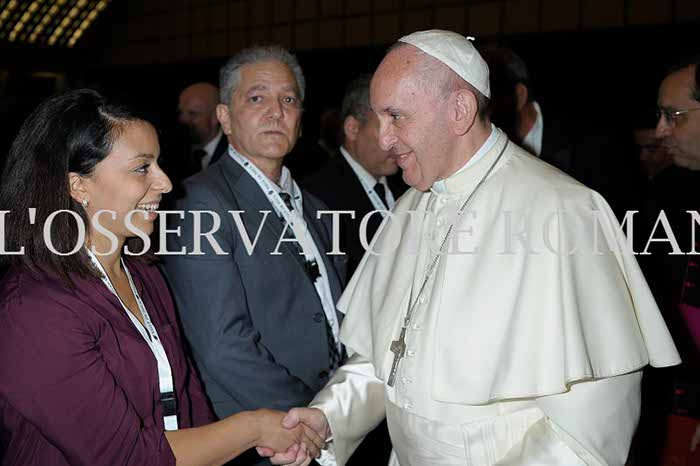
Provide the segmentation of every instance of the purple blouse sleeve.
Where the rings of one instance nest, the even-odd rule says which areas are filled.
[[[66,293],[41,289],[12,294],[0,303],[0,389],[10,404],[40,431],[44,437],[62,453],[70,464],[79,465],[112,464],[117,465],[175,465],[175,459],[161,427],[147,421],[143,423],[110,372],[102,357],[96,339],[97,329],[79,316],[94,312],[88,305]]]
[[[197,427],[209,424],[217,420],[210,406],[206,395],[202,386],[190,357],[187,357],[187,361],[190,368],[190,375],[187,390],[190,397],[192,408],[192,426]]]

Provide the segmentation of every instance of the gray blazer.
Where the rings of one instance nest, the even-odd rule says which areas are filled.
[[[329,353],[323,308],[312,281],[305,272],[303,258],[292,243],[282,242],[278,255],[272,255],[283,231],[283,223],[255,181],[230,157],[225,157],[185,182],[186,196],[179,202],[178,209],[185,211],[185,219],[180,221],[181,235],[170,234],[168,241],[168,251],[175,251],[185,247],[188,253],[193,251],[193,232],[195,227],[191,210],[216,211],[221,219],[221,225],[213,237],[228,255],[216,255],[206,238],[201,239],[202,255],[175,255],[165,257],[164,267],[177,303],[183,326],[207,393],[218,416],[223,417],[242,411],[265,407],[283,410],[306,405],[329,379]],[[316,198],[303,191],[304,216],[311,234],[324,260],[334,300],[339,299],[344,282],[345,256],[330,256],[325,253],[331,250],[331,220],[328,214],[317,220],[316,212],[326,207]],[[250,256],[229,211],[245,211],[241,216],[249,238],[253,241],[260,229],[258,241]],[[212,216],[203,213],[200,231],[207,232],[213,228]],[[271,211],[261,228],[264,210]]]

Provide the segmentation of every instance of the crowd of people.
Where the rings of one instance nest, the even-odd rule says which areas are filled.
[[[73,90],[47,99],[24,122],[9,152],[0,183],[1,263],[8,270],[0,282],[0,463],[4,465],[289,464],[412,466],[437,465],[661,465],[673,455],[700,459],[700,286],[698,190],[700,178],[700,65],[698,56],[674,64],[659,85],[656,117],[641,115],[627,141],[539,101],[526,64],[514,51],[497,46],[477,51],[470,38],[450,31],[432,30],[408,34],[391,47],[373,74],[357,76],[346,89],[341,108],[324,116],[330,131],[305,163],[288,159],[300,137],[306,90],[304,74],[295,56],[280,46],[255,46],[235,54],[221,67],[218,86],[200,81],[184,88],[178,98],[179,120],[187,132],[181,152],[162,153],[156,129],[144,116],[89,89]]]

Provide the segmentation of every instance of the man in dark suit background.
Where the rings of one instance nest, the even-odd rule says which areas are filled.
[[[218,88],[210,83],[199,82],[189,86],[182,91],[179,97],[178,106],[179,115],[178,119],[188,130],[192,145],[191,150],[192,156],[189,168],[192,174],[199,172],[215,162],[226,152],[228,145],[227,139],[221,130],[216,113],[216,108],[218,104],[219,92]]]
[[[514,51],[503,47],[489,47],[481,53],[489,66],[492,94],[489,111],[492,122],[507,133],[511,140],[539,158],[561,170],[604,196],[620,219],[624,217],[625,211],[638,205],[638,186],[643,182],[637,169],[637,161],[631,158],[625,148],[623,139],[592,121],[580,117],[581,108],[554,108],[540,104],[535,98],[533,83],[526,64]]]
[[[371,108],[369,98],[370,75],[363,75],[352,81],[346,89],[341,110],[342,132],[342,144],[322,168],[303,182],[304,187],[319,197],[333,210],[354,212],[354,219],[346,214],[340,215],[340,250],[348,255],[348,277],[352,274],[366,251],[360,236],[365,234],[366,244],[370,243],[382,221],[384,214],[374,213],[368,219],[365,231],[361,231],[362,220],[373,211],[391,210],[396,200],[407,188],[397,173],[399,169],[395,158],[388,152],[381,149],[378,142],[379,120]],[[376,429],[369,434],[350,459],[349,466],[387,466],[391,450],[391,444],[386,423],[384,420]]]
[[[396,200],[407,188],[399,176],[395,176],[399,169],[395,159],[390,153],[381,149],[378,142],[379,121],[369,104],[369,91],[370,75],[363,75],[352,81],[346,89],[341,110],[342,134],[342,144],[322,168],[309,177],[302,181],[303,186],[326,203],[332,211],[354,211],[354,218],[347,214],[340,215],[340,250],[348,255],[348,276],[351,276],[365,252],[365,247],[362,243],[361,235],[366,236],[366,245],[370,242],[377,230],[384,216],[381,212],[372,214],[367,220],[365,233],[360,230],[363,219],[373,211],[384,211],[392,209]]]
[[[680,450],[664,449],[666,440],[673,437],[682,445],[684,431],[679,425],[695,423],[695,435],[700,438],[700,354],[693,338],[692,322],[700,316],[698,269],[700,244],[694,234],[691,213],[700,211],[700,197],[697,190],[700,185],[700,68],[700,55],[679,60],[666,71],[658,91],[656,120],[643,120],[639,126],[647,128],[647,134],[655,128],[654,143],[662,145],[657,150],[667,152],[673,160],[673,165],[664,169],[649,180],[644,199],[634,225],[635,252],[638,260],[666,322],[682,360],[680,365],[667,369],[645,368],[642,386],[642,406],[641,417],[631,452],[632,465],[657,465],[677,454],[679,463],[686,458],[680,456]],[[693,441],[689,439],[685,453],[690,452]],[[660,221],[662,212],[668,229]]]
[[[202,172],[184,182],[186,194],[177,208],[186,212],[179,236],[171,235],[168,245],[170,252],[184,248],[191,254],[169,256],[165,262],[165,269],[175,295],[184,328],[208,395],[218,416],[224,417],[241,411],[262,408],[287,410],[294,406],[306,405],[325,384],[345,356],[338,339],[341,316],[334,307],[344,283],[344,257],[325,254],[331,250],[331,216],[318,217],[317,212],[326,208],[319,200],[298,187],[282,162],[298,139],[304,96],[304,76],[295,57],[279,46],[245,49],[232,58],[220,71],[221,104],[217,106],[217,115],[230,145],[228,154]],[[252,451],[234,464],[270,464]]]
[[[228,140],[221,130],[216,114],[216,109],[219,99],[219,92],[217,87],[209,83],[203,82],[198,82],[187,87],[180,93],[178,101],[178,119],[179,125],[176,131],[172,131],[164,140],[163,155],[163,168],[170,178],[173,185],[173,191],[168,197],[171,203],[184,196],[184,189],[182,185],[184,180],[203,170],[220,159],[227,150],[228,146]]]

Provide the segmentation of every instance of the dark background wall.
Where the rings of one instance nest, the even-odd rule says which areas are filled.
[[[323,109],[338,106],[346,83],[359,73],[373,71],[388,46],[405,33],[434,27],[450,29],[477,37],[476,47],[492,43],[506,44],[516,50],[529,64],[539,99],[557,104],[607,127],[622,128],[641,111],[654,106],[659,78],[667,62],[680,53],[700,48],[700,0],[349,0],[114,0],[73,49],[0,44],[0,142],[3,154],[22,119],[43,97],[67,88],[86,86],[125,96],[149,109],[159,127],[169,128],[175,120],[178,91],[198,79],[216,83],[218,69],[228,56],[253,43],[278,42],[296,52],[307,76],[308,86],[303,139],[308,142],[317,139],[319,114]]]

